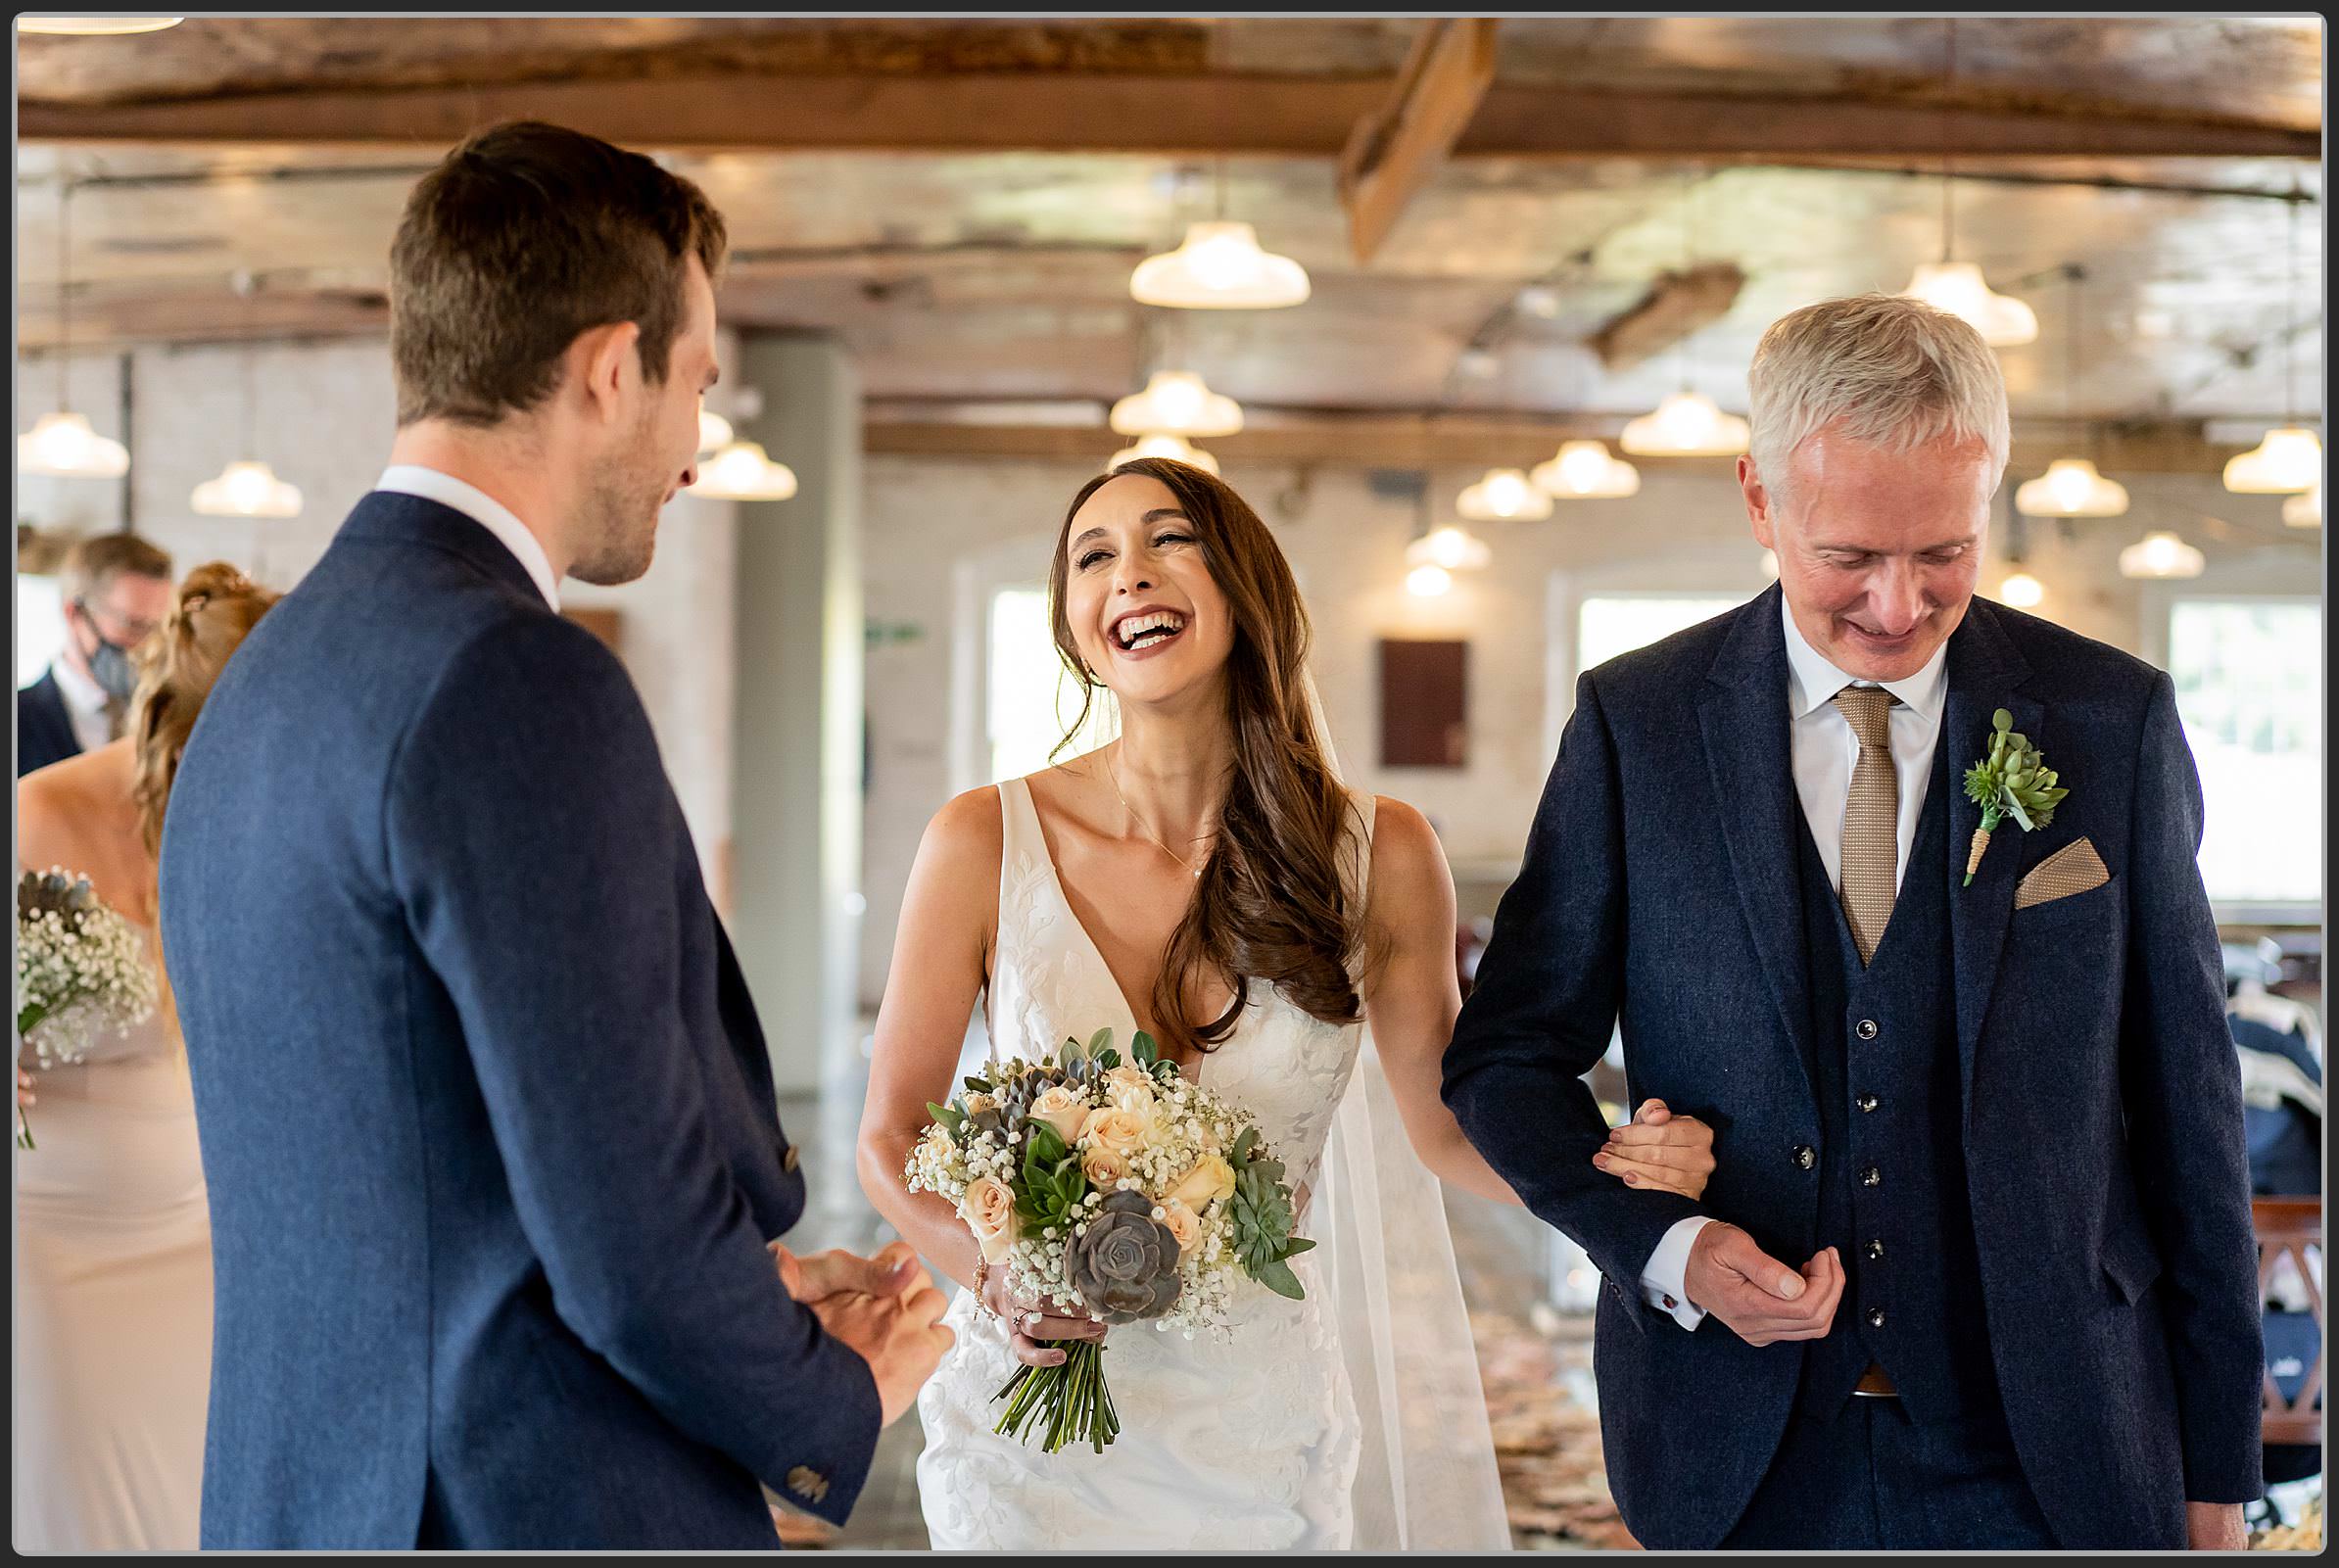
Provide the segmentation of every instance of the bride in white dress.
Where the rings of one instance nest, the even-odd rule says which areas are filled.
[[[953,799],[930,827],[908,885],[877,1038],[859,1154],[864,1188],[905,1238],[965,1286],[946,1318],[959,1343],[921,1396],[920,1494],[933,1546],[948,1549],[1494,1549],[1509,1542],[1443,1211],[1420,1166],[1482,1197],[1518,1201],[1462,1136],[1439,1098],[1439,1064],[1460,1003],[1454,958],[1455,895],[1441,846],[1418,811],[1343,788],[1307,680],[1308,621],[1287,563],[1266,528],[1226,485],[1191,466],[1149,458],[1089,484],[1070,508],[1051,572],[1058,643],[1069,667],[1118,701],[1121,738],[1056,768]],[[979,1254],[946,1201],[905,1190],[902,1164],[933,1103],[950,1098],[966,1020],[979,995],[993,1053],[1032,1058],[1109,1025],[1121,1043],[1144,1028],[1184,1070],[1249,1111],[1289,1171],[1317,1250],[1294,1260],[1308,1295],[1296,1304],[1246,1283],[1228,1344],[1132,1325],[1111,1334],[1105,1365],[1123,1430],[1102,1455],[1078,1445],[1056,1455],[996,1433],[996,1395],[1018,1366],[1061,1360],[1060,1341],[1102,1336],[1101,1324],[1035,1311]],[[1684,1164],[1616,1166],[1618,1178],[1701,1190],[1711,1131],[1684,1117],[1667,1123]]]
[[[18,783],[18,872],[61,866],[89,878],[97,897],[144,933],[160,1004],[143,1025],[97,1034],[82,1061],[24,1073],[38,1053],[20,1041],[20,1097],[37,1147],[16,1152],[18,1309],[13,1384],[12,1532],[20,1551],[196,1550],[213,1324],[211,1231],[187,1063],[160,960],[153,848],[169,777],[196,712],[227,655],[274,597],[230,568],[213,564],[191,574],[145,656],[146,670],[132,707],[133,736],[30,774]]]

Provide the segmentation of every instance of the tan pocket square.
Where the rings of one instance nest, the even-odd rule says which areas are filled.
[[[2019,910],[2076,895],[2107,883],[2111,876],[2089,839],[2082,836],[2042,861],[2024,877],[2015,893],[2014,908]]]

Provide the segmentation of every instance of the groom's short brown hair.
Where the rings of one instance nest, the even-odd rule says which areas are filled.
[[[637,322],[642,366],[651,382],[663,381],[681,323],[688,258],[695,254],[712,281],[728,243],[722,216],[697,186],[642,156],[574,130],[535,121],[513,121],[473,135],[417,184],[407,203],[391,253],[391,341],[401,427],[430,417],[484,427],[538,405],[557,385],[560,359],[580,333],[614,322]]]

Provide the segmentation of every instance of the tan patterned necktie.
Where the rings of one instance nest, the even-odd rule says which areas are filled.
[[[1864,967],[1871,961],[1890,916],[1896,895],[1898,803],[1896,775],[1889,744],[1888,713],[1898,700],[1879,687],[1846,687],[1836,694],[1832,702],[1845,717],[1859,744],[1845,807],[1840,851],[1840,900]]]

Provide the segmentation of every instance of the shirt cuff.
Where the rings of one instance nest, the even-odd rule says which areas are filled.
[[[1694,1215],[1676,1222],[1665,1234],[1647,1261],[1640,1282],[1644,1297],[1649,1306],[1669,1314],[1684,1331],[1695,1331],[1707,1313],[1691,1303],[1686,1293],[1686,1268],[1693,1245],[1701,1228],[1713,1221],[1707,1216]]]

